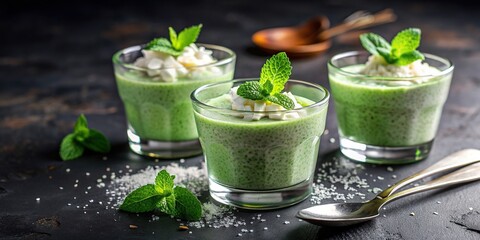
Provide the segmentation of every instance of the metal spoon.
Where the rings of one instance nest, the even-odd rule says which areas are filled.
[[[380,193],[372,200],[362,203],[341,203],[325,204],[312,207],[301,210],[297,213],[297,217],[304,220],[317,225],[330,226],[347,226],[371,220],[378,216],[381,207],[390,202],[405,196],[425,191],[474,181],[480,179],[480,163],[475,163],[480,161],[480,150],[474,149],[464,149],[448,156],[431,166],[413,175],[402,180]],[[463,166],[467,166],[449,174],[415,187],[396,193],[395,192],[402,187],[410,183],[434,174],[458,168]]]

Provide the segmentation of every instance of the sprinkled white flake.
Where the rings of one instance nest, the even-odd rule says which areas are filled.
[[[284,223],[285,225],[290,224],[290,221],[284,221]]]
[[[68,173],[71,171],[70,168],[67,168],[66,171]]]
[[[373,193],[377,194],[383,191],[381,190],[383,189],[378,188],[373,188]]]
[[[90,173],[88,172],[85,173],[86,176],[90,176]]]
[[[434,215],[438,215],[438,212],[433,212]]]
[[[310,199],[311,203],[316,205],[321,204],[323,200],[329,199],[346,202],[348,200],[358,197],[361,199],[365,199],[365,191],[372,192],[372,190],[367,180],[361,177],[362,174],[369,175],[361,172],[366,168],[363,165],[354,163],[346,159],[334,157],[333,162],[324,162],[319,167],[316,176],[316,180],[313,184],[313,191]],[[361,189],[365,189],[362,193]]]
[[[415,214],[416,213],[412,212],[408,215],[413,216],[415,216]]]
[[[389,172],[393,172],[395,170],[391,167],[389,166],[385,169]]]

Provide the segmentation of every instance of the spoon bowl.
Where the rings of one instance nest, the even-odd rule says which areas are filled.
[[[326,16],[317,16],[300,25],[295,27],[288,27],[272,28],[259,31],[253,34],[252,41],[260,48],[271,55],[280,51],[284,51],[291,57],[304,57],[319,54],[329,49],[331,45],[331,41],[329,39],[315,42],[314,37],[322,31],[329,28],[330,22]]]
[[[338,227],[352,225],[371,220],[375,218],[379,215],[379,207],[371,206],[365,207],[365,203],[333,203],[331,204],[325,204],[312,207],[301,210],[297,213],[296,217],[304,220],[313,224],[325,226],[334,226]]]

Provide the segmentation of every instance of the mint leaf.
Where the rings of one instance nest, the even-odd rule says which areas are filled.
[[[393,38],[391,43],[392,47],[392,55],[399,57],[405,53],[411,52],[418,48],[420,44],[421,34],[421,30],[417,28],[410,28],[403,30],[400,32]]]
[[[295,105],[292,99],[285,95],[280,93],[277,93],[272,96],[269,96],[265,99],[271,102],[275,103],[283,107],[288,110],[294,109]]]
[[[78,118],[74,126],[74,132],[80,132],[86,129],[88,130],[88,122],[84,114],[81,114]]]
[[[189,27],[184,29],[177,35],[176,31],[171,27],[169,27],[169,31],[170,41],[165,38],[156,38],[151,41],[146,45],[145,50],[148,50],[162,52],[169,55],[176,56],[174,57],[181,55],[185,47],[196,41],[203,25],[201,24]]]
[[[391,55],[391,54],[390,50],[383,48],[382,49],[381,47],[376,49],[378,52],[377,56],[378,55],[382,56],[386,62],[390,64],[395,63],[395,61],[398,59],[395,56]]]
[[[169,196],[173,191],[174,184],[174,180],[175,176],[171,175],[165,170],[161,170],[157,175],[155,179],[155,188],[157,192],[165,196]]]
[[[424,55],[418,51],[416,50],[413,51],[404,53],[399,57],[395,63],[397,65],[406,65],[418,60],[424,60]]]
[[[360,40],[363,47],[369,52],[374,55],[379,55],[379,52],[376,50],[379,48],[383,48],[387,50],[390,52],[391,47],[389,43],[382,37],[379,35],[372,33],[366,33],[360,35]]]
[[[291,64],[288,57],[284,51],[272,56],[272,57],[266,61],[261,70],[260,80],[259,81],[262,86],[269,80],[273,85],[273,89],[270,94],[280,93],[283,89],[285,84],[288,80],[291,74],[291,68],[292,70]]]
[[[86,118],[82,113],[78,118],[74,126],[75,139],[79,142],[83,142],[85,138],[87,138],[89,134],[88,123],[87,119]]]
[[[109,152],[111,147],[109,142],[107,138],[100,132],[93,129],[89,129],[89,132],[88,137],[85,138],[81,143],[83,146],[91,150],[102,153],[106,153]]]
[[[84,147],[76,142],[74,133],[70,133],[72,134],[69,134],[62,140],[60,148],[60,156],[64,161],[67,160],[71,160],[79,157],[83,154],[84,150]]]
[[[110,144],[107,138],[100,132],[93,129],[88,129],[88,122],[85,116],[82,113],[78,118],[75,124],[74,128],[74,132],[67,135],[62,141],[60,145],[60,157],[64,160],[71,160],[80,157],[83,153],[85,148],[98,152],[106,153],[110,151]]]
[[[261,69],[261,73],[259,81],[249,81],[240,85],[237,91],[238,95],[244,98],[252,100],[264,100],[272,102],[281,106],[288,110],[294,109],[295,105],[292,99],[287,96],[280,93],[284,88],[285,83],[287,82],[291,74],[291,64],[285,52],[281,52],[268,59]]]
[[[175,30],[171,27],[169,27],[169,33],[171,45],[172,45],[174,49],[177,49],[177,44],[178,46],[177,39],[177,34]]]
[[[398,33],[391,41],[391,45],[384,39],[380,36],[376,34],[372,33],[368,33],[360,35],[360,40],[363,47],[369,52],[374,55],[378,55],[384,58],[385,61],[389,64],[394,64],[400,66],[409,64],[417,60],[423,60],[424,58],[423,54],[416,50],[420,44],[421,34],[421,30],[417,28],[408,28]]]
[[[266,80],[262,87],[261,86],[262,93],[264,96],[268,96],[272,93],[274,86],[273,84],[270,80]]]
[[[176,217],[191,221],[195,221],[200,219],[202,214],[202,207],[200,202],[195,195],[185,188],[178,186],[174,188],[175,202],[175,207]]]
[[[254,100],[260,100],[264,99],[265,96],[262,94],[262,90],[260,86],[260,83],[256,81],[249,81],[240,85],[238,89],[237,90],[237,94],[242,97],[247,99]]]
[[[146,185],[141,187],[135,190],[128,195],[120,207],[120,210],[136,213],[144,212],[148,212],[153,210],[156,208],[157,204],[163,197],[162,195],[158,193],[155,189],[155,185],[151,184]]]
[[[173,56],[177,56],[181,55],[182,51],[179,51],[175,49],[169,41],[165,38],[157,38],[153,40],[146,45],[145,50],[148,50],[162,52]]]
[[[120,210],[137,213],[152,211],[157,208],[160,211],[173,216],[187,220],[197,220],[201,218],[202,212],[202,207],[200,202],[195,195],[185,188],[178,186],[174,187],[174,175],[170,175],[166,170],[162,170],[156,175],[155,184],[148,184],[135,190],[128,195],[120,207]]]
[[[173,47],[178,51],[183,51],[184,48],[197,40],[198,37],[202,27],[202,23],[198,25],[192,26],[184,29],[178,34],[178,38],[176,42],[174,43]],[[172,43],[173,45],[173,40]]]
[[[175,209],[176,204],[175,200],[176,202],[175,194],[171,194],[168,196],[163,198],[157,203],[157,207],[160,211],[170,215],[177,216],[176,207]]]

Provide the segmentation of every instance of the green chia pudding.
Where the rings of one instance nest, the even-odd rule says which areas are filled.
[[[332,93],[334,99],[340,135],[354,141],[371,145],[395,147],[400,146],[409,146],[426,143],[434,139],[440,119],[443,106],[447,98],[451,79],[451,74],[434,77],[423,78],[423,81],[398,81],[386,79],[382,81],[374,80],[370,81],[364,77],[350,77],[330,70],[329,78]],[[341,71],[352,73],[359,73],[365,68],[365,64],[342,67]],[[432,72],[439,72],[436,68],[430,67]]]
[[[237,116],[194,112],[209,174],[210,179],[225,186],[239,189],[258,190],[264,190],[284,188],[306,181],[310,180],[315,169],[321,135],[324,131],[327,111],[327,104],[321,106],[303,110],[306,114],[298,118],[283,120],[265,118],[255,121],[248,121]],[[206,105],[230,110],[231,101],[229,95],[224,95],[206,101]],[[295,96],[297,100],[303,107],[313,104],[311,100]]]
[[[127,48],[116,53],[113,57],[115,76],[119,94],[124,104],[128,125],[128,135],[131,147],[135,152],[151,156],[181,156],[182,148],[187,152],[193,152],[193,148],[200,150],[197,132],[190,100],[190,94],[197,88],[206,84],[233,79],[235,60],[235,54],[230,50],[220,46],[195,43],[203,26],[200,24],[188,27],[177,33],[173,28],[169,28],[169,38],[156,38],[144,45]]]
[[[396,34],[389,44],[382,36],[372,33],[367,33],[360,35],[360,42],[367,52],[349,52],[336,55],[328,63],[329,79],[337,116],[342,152],[360,161],[364,153],[369,158],[393,158],[402,159],[406,162],[425,158],[428,154],[437,131],[443,107],[447,99],[454,66],[447,60],[434,55],[422,53],[416,49],[420,46],[421,30],[417,28],[407,28]],[[357,155],[348,153],[345,149],[355,149]],[[366,145],[373,149],[364,149]]]

